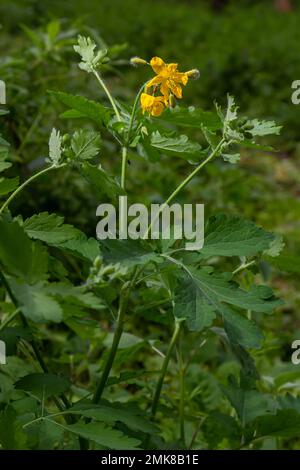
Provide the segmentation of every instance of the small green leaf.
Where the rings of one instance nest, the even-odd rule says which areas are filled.
[[[192,160],[199,161],[201,156],[201,148],[200,144],[190,141],[186,135],[182,135],[166,134],[162,135],[159,131],[154,131],[151,136],[151,145],[154,147],[167,154],[178,156],[183,158]]]
[[[42,283],[31,285],[21,283],[16,280],[11,278],[9,283],[13,293],[16,298],[25,317],[35,322],[41,323],[49,321],[52,321],[57,323],[61,321],[63,316],[63,312],[61,306],[54,298],[50,296]]]
[[[75,132],[71,140],[71,147],[74,154],[73,154],[71,158],[77,160],[87,160],[92,158],[98,155],[100,148],[101,139],[100,138],[100,134],[96,132],[84,129]]]

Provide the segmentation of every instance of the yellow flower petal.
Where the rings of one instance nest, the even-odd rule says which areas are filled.
[[[150,62],[150,64],[153,70],[156,74],[160,74],[166,68],[166,64],[165,63],[161,58],[157,57],[153,57]]]

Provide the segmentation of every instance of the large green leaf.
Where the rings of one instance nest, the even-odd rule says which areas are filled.
[[[234,216],[228,216],[224,214],[220,214],[209,218],[205,231],[204,245],[199,254],[205,256],[252,256],[268,248],[274,239],[274,235],[257,226],[253,222]]]
[[[134,450],[139,448],[140,441],[134,438],[128,436],[118,430],[99,422],[100,423],[78,423],[68,426],[68,430],[82,437],[93,441],[100,445],[109,449],[124,450]]]
[[[105,107],[99,103],[88,99],[82,96],[70,94],[58,91],[50,91],[51,94],[55,96],[58,100],[68,107],[78,112],[77,117],[86,117],[94,121],[99,125],[103,125],[109,121],[111,114],[110,109]]]
[[[276,306],[281,305],[281,301],[273,297],[272,290],[265,286],[253,286],[250,291],[243,291],[236,283],[231,280],[232,275],[228,273],[219,274],[214,272],[211,268],[196,269],[192,267],[187,267],[185,271],[180,273],[178,277],[178,283],[174,295],[174,313],[177,318],[185,318],[190,329],[195,330],[199,330],[211,324],[217,311],[221,315],[226,316],[226,311],[223,307],[223,303],[233,305],[245,309],[249,309],[258,312],[270,313]]]

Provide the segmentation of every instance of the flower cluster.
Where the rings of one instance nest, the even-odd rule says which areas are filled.
[[[182,85],[185,86],[190,78],[199,79],[199,71],[195,69],[183,73],[178,71],[178,64],[174,63],[166,64],[160,57],[153,57],[150,62],[151,67],[156,74],[145,86],[145,90],[141,95],[141,105],[143,113],[147,112],[153,116],[159,116],[163,111],[165,107],[173,107],[175,100],[175,98],[180,99],[182,98]],[[140,65],[148,63],[140,58],[136,57],[131,60],[132,65]],[[158,91],[162,94],[157,95]]]

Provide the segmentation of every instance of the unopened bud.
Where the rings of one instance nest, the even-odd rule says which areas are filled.
[[[169,97],[169,106],[170,108],[174,108],[176,106],[176,102],[175,98],[173,94],[170,94]]]
[[[135,56],[136,57],[132,57],[130,60],[131,65],[133,65],[134,67],[143,66],[141,65],[146,65],[147,63],[147,61],[139,57]]]
[[[186,73],[188,77],[196,80],[199,79],[200,75],[200,71],[197,69],[193,69],[186,72]]]

